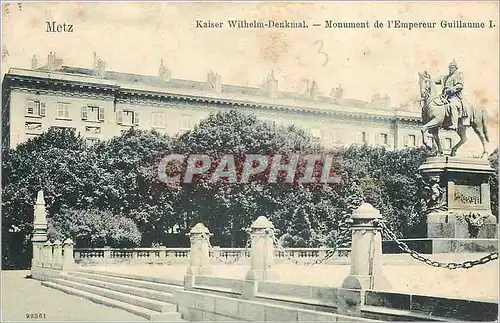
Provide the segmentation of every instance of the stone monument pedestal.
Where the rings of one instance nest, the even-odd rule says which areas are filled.
[[[444,156],[429,158],[418,168],[424,180],[428,185],[429,194],[427,206],[428,210],[426,230],[428,238],[436,238],[440,240],[432,252],[447,252],[447,244],[443,239],[455,240],[460,239],[497,239],[497,218],[491,213],[489,177],[496,173],[490,166],[488,160]]]

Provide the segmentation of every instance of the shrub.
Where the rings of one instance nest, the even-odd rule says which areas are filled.
[[[108,211],[103,211],[95,210],[64,210],[49,220],[49,238],[53,240],[58,239],[62,241],[68,237],[73,239],[76,247],[102,247],[107,246],[119,248],[134,247],[140,244],[141,239],[141,235],[135,223],[130,219],[121,216],[117,216]]]

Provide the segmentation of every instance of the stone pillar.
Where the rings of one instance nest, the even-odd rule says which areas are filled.
[[[33,252],[32,266],[41,266],[43,256],[42,252],[44,243],[48,241],[47,232],[47,225],[45,205],[44,195],[42,190],[40,190],[37,195],[36,203],[34,207],[34,228],[32,240]]]
[[[43,264],[44,252],[43,244],[41,243],[33,243],[33,255],[34,259],[32,261],[32,266],[41,267],[42,267]]]
[[[167,249],[166,251],[167,247],[162,245],[158,247],[159,249],[159,258],[163,260],[165,260],[167,257]]]
[[[380,212],[368,203],[364,203],[355,210],[352,217],[353,222],[352,229],[351,261],[350,274],[343,282],[342,287],[349,289],[387,289],[390,285],[383,274],[381,261],[382,253],[381,227],[379,223],[382,219]]]
[[[64,241],[63,245],[64,253],[62,270],[66,272],[74,269],[74,265],[75,265],[74,261],[74,257],[73,253],[74,243],[72,239],[69,238]]]
[[[103,254],[104,262],[105,264],[110,262],[111,256],[111,247],[109,246],[105,246],[104,249]]]
[[[210,231],[201,223],[197,223],[188,234],[190,238],[189,265],[184,280],[185,289],[192,289],[194,282],[194,277],[198,275],[210,275],[212,272],[212,268],[210,264],[209,249],[209,243]]]
[[[246,275],[243,287],[242,297],[246,299],[250,299],[254,298],[257,291],[257,282],[267,280],[278,280],[278,274],[272,267],[274,260],[274,243],[273,239],[274,235],[274,226],[265,216],[259,216],[252,224],[250,228],[251,247],[250,258],[250,269]]]
[[[52,268],[58,269],[62,269],[62,259],[63,261],[62,254],[62,243],[60,240],[56,240],[53,244],[53,257]]]
[[[49,241],[48,241],[44,244],[45,254],[43,267],[48,268],[52,268],[53,256],[53,247],[52,249],[53,244]]]

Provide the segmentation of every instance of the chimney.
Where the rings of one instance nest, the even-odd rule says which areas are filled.
[[[31,59],[31,69],[33,70],[37,69],[38,65],[38,61],[36,55],[33,55]]]
[[[300,83],[300,90],[301,94],[307,95],[309,92],[309,79],[303,78],[301,78]]]
[[[342,100],[344,90],[343,89],[339,83],[339,86],[335,88],[332,88],[330,95],[331,99],[335,102],[338,102],[341,98]]]
[[[47,65],[48,69],[52,71],[53,70],[56,68],[56,57],[55,53],[51,52],[48,54]]]
[[[105,61],[99,59],[98,61],[97,59],[97,64],[95,72],[96,76],[101,77],[99,78],[104,78],[105,76],[106,71],[105,66]]]
[[[169,69],[164,66],[164,63],[163,58],[160,63],[159,73],[159,77],[165,82],[170,82],[171,78],[171,72]]]
[[[208,90],[212,91],[221,92],[222,90],[221,76],[217,74],[212,71],[210,71],[207,75],[207,86]]]
[[[93,66],[92,68],[94,72],[97,68],[97,55],[95,50],[93,53]]]
[[[317,82],[314,79],[311,84],[310,91],[309,89],[309,94],[312,99],[316,99],[317,98],[319,93],[318,90]]]
[[[276,97],[277,92],[278,88],[278,82],[275,77],[274,75],[274,71],[271,71],[268,75],[266,79],[264,80],[262,88],[263,92],[267,94],[268,97],[272,98]]]

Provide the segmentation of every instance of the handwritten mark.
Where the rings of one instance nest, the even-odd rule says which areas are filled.
[[[319,40],[314,43],[314,46],[319,43],[320,45],[318,49],[317,53],[324,55],[325,59],[324,63],[320,66],[325,67],[329,60],[329,55],[322,51],[324,42],[321,40]]]

